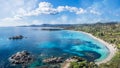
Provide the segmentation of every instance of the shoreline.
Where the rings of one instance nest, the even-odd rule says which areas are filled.
[[[97,40],[102,43],[108,48],[110,52],[108,56],[103,60],[94,62],[99,65],[100,64],[105,63],[111,60],[115,55],[117,51],[117,49],[114,44],[110,44],[101,39],[96,37],[91,34],[86,32],[80,31],[81,32],[90,36],[94,39]]]

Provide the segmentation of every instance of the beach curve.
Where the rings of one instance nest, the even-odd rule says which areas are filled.
[[[108,49],[110,53],[109,54],[105,59],[100,61],[96,61],[95,63],[99,65],[100,64],[105,63],[111,60],[115,55],[117,51],[117,49],[114,44],[110,44],[101,39],[96,37],[89,33],[81,31],[78,32],[81,32],[90,36],[94,39],[97,40],[105,45]]]

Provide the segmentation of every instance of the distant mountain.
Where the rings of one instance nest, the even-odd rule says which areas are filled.
[[[109,25],[118,24],[120,22],[104,22],[106,23],[100,22],[96,22],[98,23],[87,24],[89,23],[85,24],[47,24],[37,25],[33,25],[25,26],[27,25],[21,26],[18,27],[60,27],[71,26],[75,26],[82,25],[80,26],[85,25],[97,25],[95,24],[100,25]]]
[[[43,24],[41,25],[35,25],[23,26],[19,26],[22,27],[52,27],[65,26],[74,26],[79,24]]]

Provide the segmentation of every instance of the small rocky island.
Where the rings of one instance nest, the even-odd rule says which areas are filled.
[[[23,68],[27,67],[25,66],[27,65],[31,62],[33,61],[33,56],[27,51],[23,51],[19,52],[16,52],[18,53],[14,54],[10,57],[9,58],[10,63],[15,66],[17,65],[21,65]]]
[[[14,40],[23,39],[25,37],[21,35],[17,35],[19,36],[15,36],[9,37],[10,40]]]
[[[51,27],[45,27],[40,30],[42,30],[53,31],[63,30],[65,29],[61,28],[55,27],[57,28],[53,27],[55,28]]]

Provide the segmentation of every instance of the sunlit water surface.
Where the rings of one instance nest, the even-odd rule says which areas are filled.
[[[11,66],[8,60],[9,57],[13,54],[14,54],[19,51],[26,50],[30,52],[31,54],[35,56],[35,60],[28,66],[31,67],[39,66],[43,65],[42,60],[42,59],[53,56],[60,56],[66,58],[70,57],[71,56],[79,56],[85,58],[89,61],[98,61],[103,60],[108,56],[109,52],[109,51],[103,44],[89,36],[81,32],[79,32],[67,30],[54,31],[40,30],[42,28],[34,27],[4,27],[2,28],[1,26],[0,31],[0,68],[4,67],[5,68],[17,68],[19,67],[15,67]],[[9,40],[8,38],[12,36],[16,36],[17,35],[22,35],[27,37],[21,40]]]

